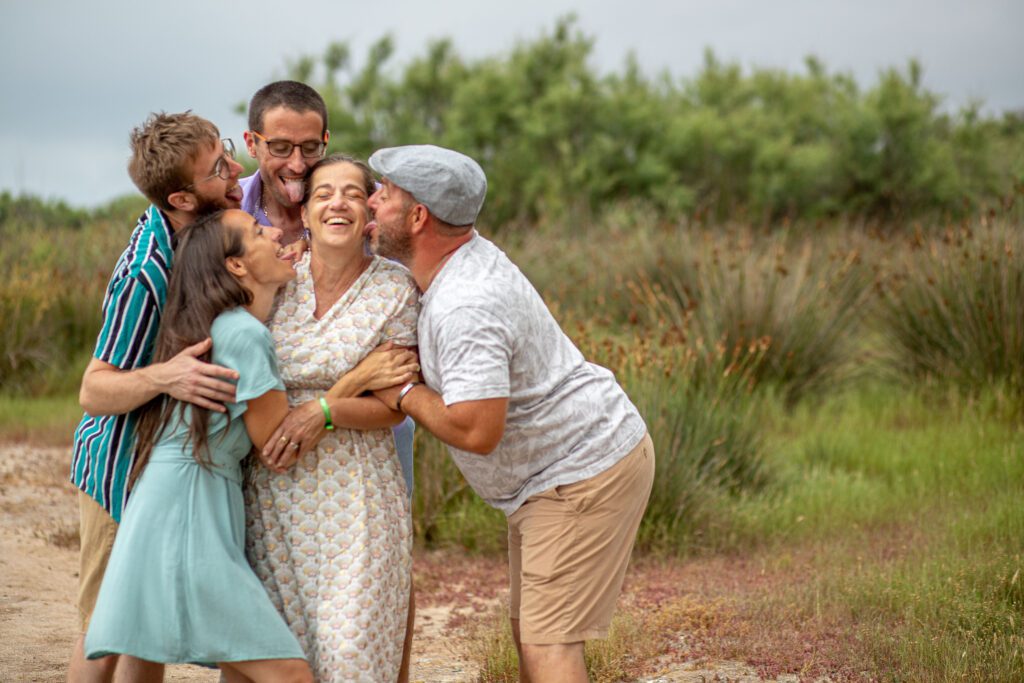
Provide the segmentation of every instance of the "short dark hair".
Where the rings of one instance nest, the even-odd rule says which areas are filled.
[[[248,111],[248,129],[262,133],[265,113],[269,110],[278,107],[284,107],[299,113],[310,111],[317,113],[322,119],[322,134],[328,131],[328,116],[325,102],[316,90],[301,82],[286,80],[273,82],[260,88],[250,100]]]

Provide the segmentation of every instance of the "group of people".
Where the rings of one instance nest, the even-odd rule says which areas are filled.
[[[535,289],[501,250],[474,229],[488,188],[481,165],[462,153],[427,144],[380,149],[364,161],[326,151],[329,136],[326,106],[315,90],[295,81],[278,81],[259,90],[251,100],[245,144],[259,171],[243,180],[233,143],[195,113],[154,114],[132,133],[129,174],[152,204],[141,217],[109,280],[96,349],[83,377],[80,399],[86,413],[76,431],[71,476],[80,490],[81,556],[79,602],[82,630],[69,666],[70,681],[136,681],[161,681],[165,662],[220,666],[223,681],[407,681],[413,622],[411,493],[413,424],[442,439],[473,490],[507,515],[512,627],[524,681],[586,681],[582,644],[607,632],[654,476],[654,450],[643,420],[609,371],[587,362],[559,327]]]

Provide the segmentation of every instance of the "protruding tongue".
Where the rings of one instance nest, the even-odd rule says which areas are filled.
[[[299,179],[289,179],[284,181],[284,186],[289,200],[294,204],[300,203],[303,197],[304,185],[303,181]]]
[[[371,220],[365,225],[364,230],[364,236],[370,237],[373,231],[376,227],[376,223],[375,220]]]

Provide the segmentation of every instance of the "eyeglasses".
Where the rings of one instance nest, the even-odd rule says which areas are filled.
[[[229,162],[235,158],[235,147],[233,142],[229,137],[221,140],[223,147],[222,155],[218,159],[214,167],[213,173],[201,179],[182,188],[178,191],[188,191],[199,183],[217,177],[223,180],[229,180],[232,170]]]
[[[292,143],[291,141],[280,139],[268,139],[263,135],[256,131],[249,131],[256,137],[265,143],[270,154],[275,157],[284,158],[290,157],[295,147],[298,147],[302,156],[308,158],[318,158],[322,156],[326,148],[327,133],[322,140],[310,140],[299,143]]]

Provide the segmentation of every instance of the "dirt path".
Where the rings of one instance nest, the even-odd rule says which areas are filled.
[[[77,491],[68,481],[69,450],[65,448],[42,448],[0,443],[0,682],[64,681],[67,661],[77,629],[74,603],[78,572]],[[450,683],[476,680],[477,670],[465,653],[466,629],[494,612],[507,594],[507,575],[503,560],[474,558],[436,553],[418,554],[415,561],[415,580],[418,607],[412,659],[412,681]],[[747,665],[727,662],[701,663],[707,658],[685,656],[695,649],[680,635],[677,656],[666,658],[663,669],[642,679],[651,683],[703,683],[713,681],[744,683],[763,680]],[[629,579],[626,600],[650,600],[654,603],[678,592],[680,577],[661,568],[640,567]],[[166,681],[218,681],[218,673],[192,666],[168,666]],[[777,681],[797,681],[798,676],[780,676]]]

